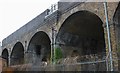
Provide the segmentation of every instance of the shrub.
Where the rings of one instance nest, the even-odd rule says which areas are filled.
[[[55,64],[59,59],[61,59],[63,56],[62,52],[60,48],[55,48],[54,61]]]

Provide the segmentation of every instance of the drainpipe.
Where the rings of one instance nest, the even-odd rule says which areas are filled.
[[[55,48],[56,44],[55,41],[56,37],[56,33],[55,26],[54,26],[50,29],[52,29],[52,36],[51,49],[51,63],[54,64],[55,58]]]
[[[108,16],[107,4],[106,0],[105,0],[103,4],[104,4],[104,8],[106,19],[107,32],[108,38],[107,36],[108,40],[108,44],[109,52],[110,64],[110,71],[113,71],[113,62],[112,55],[111,46],[110,33],[109,27]]]
[[[52,35],[51,48],[51,64],[53,64],[53,55],[54,43],[54,32],[52,27]]]

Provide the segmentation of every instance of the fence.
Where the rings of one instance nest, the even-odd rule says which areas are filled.
[[[28,64],[24,65],[17,66],[15,67],[16,66],[12,67],[15,69],[13,70],[20,71],[107,71],[107,67],[106,60],[102,60],[104,61],[100,61],[88,62],[77,63],[71,64],[63,64],[49,65],[43,65],[45,66],[41,65],[43,66],[39,65],[35,65],[37,66],[30,64],[26,65]],[[114,71],[118,71],[120,69],[117,69],[114,65]],[[120,60],[115,60],[112,62],[119,61],[120,63]],[[109,67],[108,66],[108,71],[110,71]],[[119,66],[118,68],[120,68]]]
[[[13,66],[14,70],[19,71],[110,71],[110,60],[105,58],[105,57],[99,58],[97,57],[101,55],[99,55],[87,55],[82,57],[85,59],[81,59],[76,56],[77,57],[71,57],[65,58],[58,60],[59,61],[55,64],[50,64],[46,62],[40,62],[36,61],[39,63],[35,64],[26,64]],[[119,64],[114,64],[114,71],[116,71],[120,70],[120,59],[117,59],[113,58],[113,63],[117,63],[116,62]]]

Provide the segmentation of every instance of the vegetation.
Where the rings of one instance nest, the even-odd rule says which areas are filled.
[[[58,60],[62,58],[63,56],[61,49],[61,48],[56,47],[54,51],[54,55],[50,58],[50,62],[52,65],[52,63],[56,64]]]
[[[54,61],[55,65],[57,61],[63,57],[63,56],[62,52],[60,48],[55,48]]]

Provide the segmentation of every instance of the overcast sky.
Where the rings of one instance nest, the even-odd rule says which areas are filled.
[[[0,0],[0,42],[6,37],[19,28],[34,18],[42,12],[51,6],[51,4],[57,3],[59,0]]]
[[[0,0],[0,42],[6,37],[22,26],[34,18],[42,12],[51,6],[51,4],[57,3],[59,1],[84,1],[82,0]],[[120,0],[107,0],[110,1],[120,1]],[[89,0],[87,1],[91,1],[93,0]],[[99,0],[97,1],[102,1],[100,0]]]

